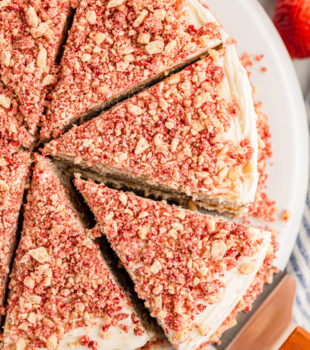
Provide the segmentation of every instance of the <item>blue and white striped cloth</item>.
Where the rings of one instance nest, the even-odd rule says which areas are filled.
[[[304,216],[303,216],[301,229],[287,268],[288,272],[297,280],[297,292],[294,309],[294,319],[297,324],[303,327],[310,332],[310,182],[305,209]],[[308,112],[309,128],[310,132],[310,93],[306,100]]]

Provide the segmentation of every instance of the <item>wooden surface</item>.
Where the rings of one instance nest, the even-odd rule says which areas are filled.
[[[310,334],[302,328],[301,327],[297,327],[280,349],[281,350],[309,350],[310,348]]]
[[[258,309],[254,313],[251,318],[231,343],[227,348],[227,350],[278,350],[285,342],[296,328],[296,326],[293,322],[292,317],[292,311],[296,290],[296,283],[294,279],[287,274],[273,291],[269,295]],[[297,348],[288,348],[284,350],[297,350]],[[301,350],[310,350],[309,346],[308,348]]]

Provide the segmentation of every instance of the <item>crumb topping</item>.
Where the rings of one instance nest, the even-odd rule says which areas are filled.
[[[70,0],[1,0],[0,5],[0,77],[5,86],[13,92],[15,98],[18,102],[18,109],[25,119],[31,132],[34,132],[42,114],[45,95],[48,87],[54,80],[52,68],[63,34],[63,32],[70,9]],[[10,110],[10,102],[8,98],[4,98],[0,96],[0,106],[6,110]]]
[[[290,220],[291,216],[291,214],[290,210],[286,209],[284,210],[283,211],[281,215],[281,220],[286,223]]]
[[[17,100],[14,96],[14,93],[8,88],[0,80],[0,126],[1,124],[0,133],[0,139],[13,140],[23,146],[28,148],[33,143],[34,139],[29,133],[23,123],[23,118],[19,110],[19,105]]]
[[[245,138],[238,145],[226,138],[225,133],[229,128],[232,121],[239,117],[240,111],[236,102],[227,100],[221,96],[220,90],[224,79],[224,68],[211,55],[175,75],[115,107],[98,117],[78,127],[75,127],[59,139],[45,145],[44,152],[56,156],[66,155],[75,157],[76,162],[82,160],[95,167],[111,166],[153,183],[162,184],[171,188],[180,190],[193,197],[206,195],[216,199],[238,202],[240,194],[240,187],[252,173],[251,161],[253,154],[253,148],[249,139]],[[219,53],[224,56],[224,49]]]
[[[100,1],[96,0],[80,1],[61,64],[62,68],[60,80],[51,96],[52,101],[45,120],[41,136],[48,138],[53,130],[54,136],[58,135],[61,129],[74,118],[84,113],[89,109],[101,104],[113,97],[150,78],[182,62],[192,55],[202,51],[210,46],[213,41],[215,46],[222,41],[220,26],[215,22],[209,22],[199,28],[189,24],[189,14],[185,6],[186,0],[122,0]]]
[[[236,325],[237,323],[237,315],[242,311],[246,312],[250,312],[252,308],[253,303],[261,293],[266,283],[271,283],[273,279],[273,275],[279,272],[277,268],[273,266],[274,261],[276,257],[276,253],[278,249],[278,244],[276,238],[278,233],[272,230],[272,239],[270,247],[267,252],[264,262],[262,266],[256,275],[254,280],[244,296],[232,312],[218,329],[215,334],[211,337],[210,341],[206,343],[201,346],[201,350],[205,348],[208,344],[215,343],[220,344],[220,339],[223,333],[228,329]]]
[[[95,215],[101,230],[107,237],[113,248],[132,277],[139,297],[145,300],[145,304],[151,311],[153,316],[158,317],[164,324],[166,334],[172,330],[176,332],[176,342],[184,342],[190,331],[194,327],[193,316],[200,314],[207,307],[202,301],[211,304],[219,302],[225,286],[221,278],[225,272],[236,267],[240,257],[252,257],[262,243],[262,239],[255,239],[250,229],[242,225],[219,218],[204,215],[168,205],[163,202],[155,202],[126,193],[127,201],[123,199],[124,193],[106,188],[104,185],[98,185],[91,181],[86,181],[76,178],[75,183]],[[240,269],[240,274],[248,274],[252,272],[250,263]]]
[[[4,337],[9,339],[16,345],[25,345],[19,349],[30,349],[40,347],[55,349],[60,340],[66,332],[79,327],[92,326],[97,318],[104,320],[105,329],[102,329],[102,338],[106,336],[106,331],[111,325],[126,328],[122,320],[128,317],[136,317],[136,322],[131,325],[137,336],[144,334],[145,330],[134,313],[130,314],[124,312],[124,307],[129,308],[130,304],[125,295],[116,284],[112,278],[95,245],[86,237],[86,233],[78,219],[57,177],[50,171],[48,162],[44,158],[37,156],[37,161],[33,174],[30,192],[27,199],[22,237],[17,253],[10,283],[10,291]],[[11,349],[9,344],[5,349]]]
[[[267,164],[268,160],[272,157],[272,152],[271,135],[269,125],[268,116],[262,112],[262,103],[255,103],[255,108],[257,116],[258,145],[258,164],[259,180],[254,202],[250,204],[248,210],[247,217],[254,216],[262,219],[267,222],[271,222],[275,220],[275,214],[276,210],[275,201],[269,198],[266,192],[266,185],[268,177],[267,168]]]
[[[12,254],[12,252],[15,242],[15,237],[19,212],[21,207],[24,189],[30,163],[30,155],[28,152],[20,151],[18,153],[18,147],[14,142],[10,142],[0,139],[0,314],[4,313],[2,306]]]

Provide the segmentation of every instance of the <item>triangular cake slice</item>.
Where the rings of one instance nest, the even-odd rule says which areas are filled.
[[[110,189],[104,186],[77,178],[75,184],[82,194],[97,220],[99,229],[106,236],[133,280],[138,295],[145,303],[164,330],[171,343],[178,349],[197,349],[204,345],[217,339],[226,328],[232,325],[241,301],[246,295],[246,302],[250,306],[270,272],[270,259],[267,254],[274,256],[271,247],[271,233],[255,228],[248,228],[243,225],[169,205],[164,202],[156,202],[127,193]],[[250,287],[254,284],[255,288]]]
[[[47,113],[41,132],[43,138],[59,134],[67,124],[71,123],[76,119],[103,108],[110,102],[142,86],[172,69],[206,52],[207,49],[215,47],[222,43],[226,38],[218,23],[206,6],[204,0],[164,0],[160,1],[148,0],[93,0],[89,1],[81,1],[76,13],[67,43],[61,65],[60,80],[51,96],[52,100]]]
[[[0,139],[0,320],[3,313],[4,313],[3,304],[11,260],[16,241],[16,233],[19,214],[22,203],[23,195],[26,182],[28,176],[28,172],[30,164],[30,153],[23,151],[19,151],[17,146],[15,146],[14,142],[10,142]]]
[[[78,127],[75,127],[58,139],[46,145],[44,151],[48,154],[77,163],[84,167],[89,167],[104,175],[131,183],[136,187],[152,189],[179,199],[191,198],[205,208],[237,214],[245,210],[248,204],[254,201],[258,181],[257,160],[258,147],[257,138],[256,119],[251,88],[246,72],[240,62],[234,46],[232,45],[218,51],[211,50],[208,57],[194,64],[177,74],[111,109],[98,117]]]
[[[0,2],[0,78],[6,88],[12,92],[16,100],[20,114],[13,115],[16,119],[22,115],[23,122],[31,134],[34,134],[42,117],[45,97],[49,86],[55,82],[55,73],[53,67],[60,45],[63,40],[64,31],[67,25],[67,21],[71,11],[71,5],[76,1],[64,0],[57,0],[53,1],[45,0],[5,0]],[[0,92],[0,106],[7,111],[12,111],[7,95],[5,103],[1,103],[5,99]],[[4,124],[5,128],[9,129],[11,125],[10,121],[7,121],[8,124]]]
[[[147,333],[126,295],[117,284],[95,244],[88,237],[59,180],[50,162],[37,155],[30,191],[27,197],[22,236],[15,260],[11,278],[6,321],[4,328],[4,349],[80,349],[87,347],[91,349],[130,350],[144,345],[148,339]]]

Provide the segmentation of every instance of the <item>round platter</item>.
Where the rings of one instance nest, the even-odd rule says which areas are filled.
[[[250,79],[259,90],[255,98],[263,102],[263,110],[269,117],[273,147],[273,157],[268,169],[269,176],[268,181],[267,193],[270,198],[275,200],[279,214],[286,208],[291,212],[290,220],[286,223],[282,222],[278,214],[275,222],[267,225],[280,232],[279,237],[280,246],[276,263],[279,268],[284,269],[287,263],[292,250],[299,230],[304,207],[308,181],[309,161],[309,148],[308,127],[304,103],[298,81],[290,58],[279,35],[265,11],[256,0],[208,0],[208,5],[213,13],[219,19],[228,35],[239,42],[237,46],[239,54],[246,52],[252,55],[265,54],[264,60],[256,66],[266,66],[268,69],[267,73],[262,73],[259,67],[254,68]],[[262,222],[254,222],[254,224],[262,225]]]

